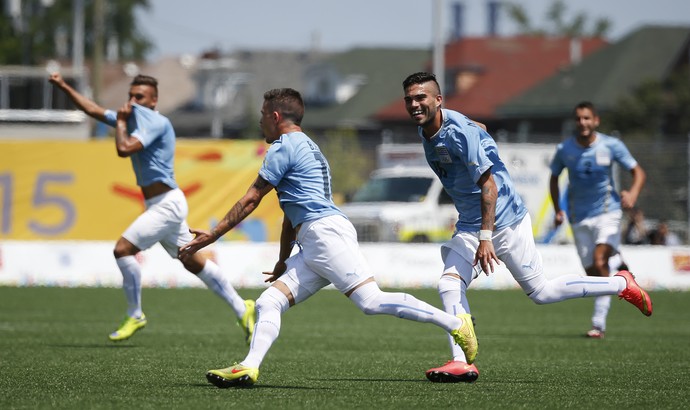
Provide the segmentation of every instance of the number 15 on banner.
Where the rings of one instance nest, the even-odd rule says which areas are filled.
[[[51,188],[57,186],[68,186],[73,184],[74,177],[71,173],[42,171],[38,173],[32,188],[29,200],[25,201],[23,197],[18,201],[16,197],[18,191],[12,173],[0,173],[0,203],[2,210],[0,217],[0,234],[5,235],[13,235],[13,217],[17,211],[16,207],[21,207],[23,212],[27,211],[24,207],[29,207],[31,213],[49,210],[58,214],[57,218],[50,217],[55,220],[49,223],[40,220],[36,218],[28,218],[26,226],[19,229],[27,229],[33,234],[43,236],[56,236],[66,233],[74,225],[76,218],[76,210],[72,201],[68,198],[59,194],[51,193]]]

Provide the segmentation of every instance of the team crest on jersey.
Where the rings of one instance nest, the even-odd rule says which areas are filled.
[[[443,163],[447,164],[452,163],[452,160],[448,150],[447,147],[440,145],[442,146],[435,146],[435,150],[440,162]]]

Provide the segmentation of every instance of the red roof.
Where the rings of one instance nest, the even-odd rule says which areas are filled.
[[[476,73],[475,77],[465,91],[446,92],[444,98],[444,107],[457,110],[472,118],[483,119],[493,118],[497,107],[512,98],[518,95],[554,74],[560,69],[571,65],[571,37],[517,36],[515,37],[486,37],[464,38],[446,45],[445,53],[446,79],[447,84],[451,84],[456,73]],[[399,100],[387,106],[374,115],[378,120],[400,120],[408,118],[401,95]],[[608,43],[603,38],[580,38],[581,59]]]

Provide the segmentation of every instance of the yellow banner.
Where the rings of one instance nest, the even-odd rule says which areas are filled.
[[[144,209],[141,191],[137,186],[129,158],[118,158],[113,139],[92,141],[0,141],[0,239],[25,240],[41,239],[80,240],[115,240]],[[194,228],[210,229],[244,193],[257,176],[267,145],[262,141],[210,141],[178,140],[176,148],[175,177],[189,204],[189,225]],[[223,238],[227,240],[262,241],[278,241],[282,222],[282,213],[274,191],[266,197],[250,217]]]

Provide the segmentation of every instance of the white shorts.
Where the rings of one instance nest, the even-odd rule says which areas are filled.
[[[122,236],[139,249],[146,250],[159,241],[172,258],[177,257],[179,247],[187,243],[193,239],[193,235],[189,232],[189,228],[186,219],[188,212],[188,205],[183,192],[179,189],[174,189],[145,201],[146,210],[126,229]]]
[[[622,214],[622,210],[616,210],[585,219],[573,225],[572,227],[576,248],[583,267],[586,268],[592,266],[593,262],[593,255],[595,246],[601,244],[609,244],[614,250],[614,254],[619,251],[621,234],[620,230]]]
[[[492,240],[497,257],[502,261],[523,290],[527,295],[542,287],[546,280],[543,274],[543,265],[541,256],[536,247],[533,235],[530,215],[526,214],[522,220],[512,226],[494,232]],[[477,277],[481,270],[478,265],[473,267],[474,260],[479,243],[478,232],[459,232],[449,241],[442,245],[441,251],[444,264],[444,273],[454,273],[459,275],[468,287],[472,280]]]
[[[359,284],[372,277],[371,271],[360,250],[355,229],[349,220],[339,215],[335,215],[303,223],[297,235],[297,240],[301,248],[300,252],[287,259],[287,271],[278,279],[288,287],[294,297],[296,303],[303,301],[320,289],[332,283],[341,293],[346,293]]]

